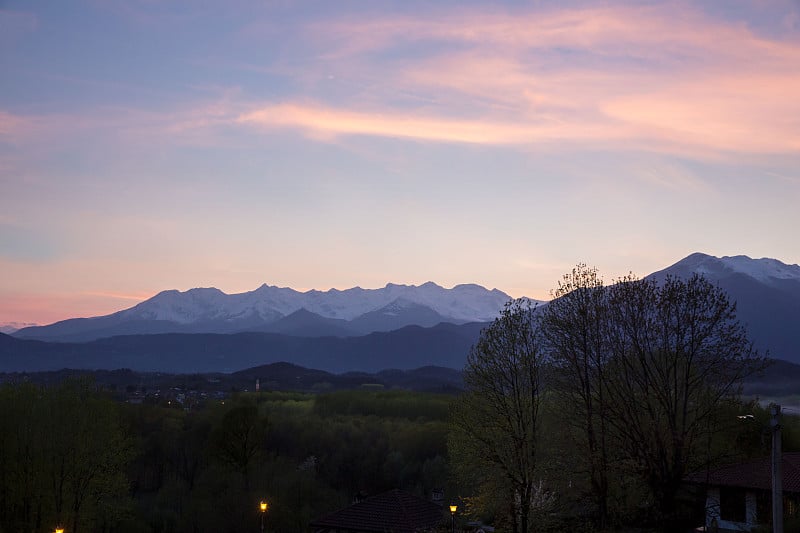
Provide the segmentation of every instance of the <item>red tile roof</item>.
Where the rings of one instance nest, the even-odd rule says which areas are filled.
[[[341,530],[358,532],[397,533],[414,533],[431,529],[441,523],[444,517],[444,511],[439,505],[406,492],[396,489],[372,497],[330,514],[311,523],[309,527],[319,530]]]
[[[771,459],[768,457],[737,464],[724,466],[707,472],[703,471],[694,473],[688,476],[687,480],[694,483],[706,484],[713,486],[725,486],[758,489],[771,490]],[[782,454],[782,482],[784,492],[800,493],[800,452]]]

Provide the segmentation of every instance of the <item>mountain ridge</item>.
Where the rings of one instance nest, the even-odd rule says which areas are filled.
[[[244,332],[232,334],[200,333],[167,333],[151,335],[123,335],[79,343],[51,342],[18,338],[0,333],[0,372],[42,371],[66,368],[101,369],[128,368],[138,371],[178,373],[195,372],[231,372],[272,362],[287,361],[297,365],[333,372],[356,371],[376,372],[388,368],[409,369],[432,365],[453,368],[463,367],[467,352],[477,339],[485,323],[470,323],[459,325],[443,323],[430,328],[411,326],[388,332],[374,332],[367,335],[351,337],[301,337],[265,332]]]
[[[490,321],[496,317],[504,305],[512,297],[497,289],[487,289],[477,284],[463,284],[447,289],[432,282],[427,282],[419,286],[389,283],[381,289],[364,289],[360,288],[300,291],[263,284],[255,290],[243,293],[227,294],[216,288],[194,288],[182,292],[174,289],[162,291],[151,298],[132,307],[109,315],[64,320],[49,325],[23,328],[13,333],[14,337],[65,342],[87,341],[122,334],[192,333],[235,333],[245,331],[280,331],[280,321],[302,309],[320,317],[312,330],[319,329],[326,318],[329,333],[337,329],[340,336],[361,335],[376,331],[390,331],[408,325],[433,326],[440,322],[461,323]],[[294,329],[293,334],[312,336],[317,333]],[[392,315],[387,309],[392,304],[403,311]],[[330,320],[339,321],[336,328]]]
[[[685,278],[695,273],[700,274],[724,290],[737,307],[737,318],[747,329],[751,340],[757,348],[775,358],[800,363],[800,266],[787,264],[775,259],[768,258],[754,259],[744,255],[716,257],[698,251],[664,269],[647,276],[661,282],[668,275]]]
[[[59,368],[73,364],[90,368],[137,367],[143,370],[184,371],[190,368],[225,371],[281,360],[333,371],[362,370],[430,364],[460,368],[486,322],[469,322],[461,324],[423,304],[409,300],[392,292],[384,294],[379,307],[353,320],[325,317],[304,307],[267,324],[254,315],[238,316],[227,322],[216,320],[204,297],[215,299],[228,296],[217,289],[166,292],[167,296],[190,293],[189,300],[200,298],[201,320],[193,324],[182,324],[148,317],[126,321],[117,314],[91,319],[74,319],[65,326],[86,325],[84,333],[64,331],[64,323],[53,324],[49,329],[60,343],[35,341],[23,335],[0,337],[0,368]],[[800,267],[769,258],[755,259],[740,255],[720,258],[697,252],[646,277],[661,281],[668,275],[684,278],[698,272],[724,290],[737,305],[737,317],[746,328],[756,347],[773,358],[800,363]],[[306,291],[317,306],[325,303],[323,295],[364,294],[365,289],[354,288],[343,291]],[[252,302],[258,300],[252,292],[276,293],[268,285],[242,295]],[[467,285],[461,290],[485,295],[492,292],[475,285]],[[285,288],[276,290],[285,300],[298,292]],[[453,291],[431,284],[427,288],[436,291]],[[81,338],[87,330],[94,338]],[[386,327],[387,331],[371,331],[377,327]]]

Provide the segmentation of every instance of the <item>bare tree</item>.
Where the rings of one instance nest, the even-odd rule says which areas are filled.
[[[541,391],[540,376],[543,359],[536,317],[529,301],[518,300],[509,303],[498,318],[483,331],[480,338],[469,354],[464,376],[466,391],[455,404],[452,415],[453,430],[450,440],[453,456],[463,469],[470,470],[483,490],[503,490],[514,532],[527,533],[530,529],[530,513],[539,488],[536,477],[537,423]]]

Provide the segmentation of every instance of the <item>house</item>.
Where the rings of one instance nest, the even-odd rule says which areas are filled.
[[[707,531],[749,531],[758,525],[771,524],[772,520],[771,481],[771,459],[768,457],[730,465],[707,471],[694,473],[687,478],[689,482],[706,486],[705,525]],[[782,458],[782,481],[785,517],[795,517],[800,509],[800,453],[783,453]]]
[[[407,492],[395,489],[363,500],[312,522],[309,527],[316,533],[420,533],[432,530],[449,518],[449,512],[446,518],[441,506]]]

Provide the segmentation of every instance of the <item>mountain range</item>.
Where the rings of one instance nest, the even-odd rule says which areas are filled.
[[[492,321],[511,297],[498,289],[488,290],[478,285],[458,285],[449,290],[429,281],[421,286],[389,284],[380,289],[364,289],[357,287],[342,291],[338,290],[298,292],[292,289],[264,285],[253,291],[236,294],[227,294],[215,288],[197,288],[182,292],[175,290],[165,291],[131,308],[101,317],[69,319],[46,326],[26,327],[13,333],[18,338],[65,342],[80,342],[121,335],[176,333],[218,333],[263,332],[308,337],[333,336],[339,337],[360,336],[375,332],[390,331],[411,325],[430,327],[442,323],[460,324]]]
[[[0,371],[53,370],[67,367],[93,369],[129,368],[142,371],[183,372],[226,372],[281,361],[332,372],[361,371],[375,372],[387,368],[409,369],[430,365],[462,369],[469,349],[487,323],[496,316],[510,297],[503,292],[474,285],[460,285],[448,290],[431,282],[417,287],[391,284],[382,289],[359,289],[298,292],[291,289],[263,286],[252,292],[228,295],[216,289],[194,289],[184,292],[166,291],[129,309],[103,317],[67,320],[53,325],[20,329],[11,336],[0,334]],[[753,259],[743,256],[717,258],[697,252],[650,276],[659,281],[668,275],[684,278],[698,272],[725,290],[737,305],[737,316],[745,324],[757,348],[776,358],[800,363],[800,267],[771,259]]]

